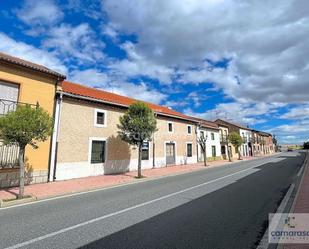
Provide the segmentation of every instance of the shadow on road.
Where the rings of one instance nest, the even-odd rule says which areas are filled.
[[[110,249],[117,248],[151,249],[158,248],[192,248],[196,249],[200,248],[241,249],[256,248],[259,241],[268,225],[268,214],[276,210],[291,183],[293,182],[305,157],[304,152],[297,156],[283,156],[285,160],[266,164],[257,168],[260,170],[241,179],[232,184],[156,216],[86,245],[80,248],[101,248],[106,248]]]

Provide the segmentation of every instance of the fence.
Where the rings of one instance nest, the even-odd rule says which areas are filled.
[[[14,168],[19,167],[18,157],[19,151],[19,146],[15,144],[10,144],[6,145],[1,142],[1,136],[0,139],[0,169],[9,168]],[[2,99],[0,99],[0,118],[10,112],[15,111],[18,107],[19,106],[29,105],[32,107],[37,107],[38,105],[24,103],[10,100]]]
[[[0,144],[0,169],[9,168],[14,168],[19,167],[18,159],[19,151],[19,146],[15,144],[6,145],[1,143]]]

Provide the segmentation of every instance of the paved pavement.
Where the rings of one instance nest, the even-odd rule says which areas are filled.
[[[264,230],[264,226],[269,213],[275,211],[279,203],[289,186],[296,178],[305,155],[292,152],[252,161],[245,161],[227,166],[213,168],[136,184],[98,191],[81,195],[38,202],[27,205],[0,210],[0,248],[213,248],[254,248]]]
[[[291,212],[296,213],[305,213],[309,214],[309,161],[308,159],[306,165],[304,169],[304,173],[301,181],[300,184],[293,207],[291,211]],[[282,247],[285,249],[309,249],[309,244],[289,244],[291,245],[286,245]]]
[[[25,195],[31,195],[38,199],[42,199],[74,193],[109,187],[121,184],[136,182],[141,180],[136,179],[137,172],[132,171],[123,174],[109,175],[104,175],[89,177],[60,181],[38,184],[33,184],[25,187]],[[195,163],[197,164],[177,165],[160,168],[143,170],[142,174],[148,179],[164,176],[168,175],[175,174],[185,173],[197,170],[205,169],[204,163]],[[0,190],[0,199],[16,199],[19,190],[16,186],[12,188]],[[231,163],[226,160],[219,160],[217,161],[208,162],[208,167],[215,167],[230,164],[237,162],[237,160]],[[257,158],[255,157],[247,157],[242,160],[252,160]]]

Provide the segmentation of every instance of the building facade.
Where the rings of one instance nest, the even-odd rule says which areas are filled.
[[[230,154],[230,158],[233,159],[238,158],[237,152],[235,148],[228,140],[229,133],[228,126],[222,124],[218,125],[218,126],[220,130],[220,142],[222,158],[226,160],[230,159],[229,158],[228,154]]]
[[[106,174],[113,174],[137,170],[138,149],[119,139],[117,126],[120,118],[135,100],[130,98],[65,81],[65,76],[47,68],[15,57],[0,53],[0,116],[14,110],[20,105],[30,104],[34,108],[39,105],[54,118],[54,127],[52,136],[46,141],[38,144],[39,148],[35,149],[28,146],[25,153],[26,169],[26,183],[35,183]],[[243,143],[240,149],[242,156],[254,156],[270,154],[275,151],[272,135],[268,133],[252,130],[243,126],[219,119],[213,122],[188,116],[166,107],[153,104],[145,103],[153,110],[156,117],[158,130],[154,133],[151,141],[144,141],[142,152],[142,169],[165,167],[171,165],[192,164],[203,160],[203,154],[197,140],[199,136],[205,136],[207,160],[228,159],[228,151],[232,158],[237,158],[237,152],[232,144],[228,142],[228,134],[235,131],[243,137]],[[3,145],[0,138],[0,188],[18,185],[18,145]]]
[[[239,133],[241,136],[243,140],[243,143],[240,148],[241,155],[244,157],[253,156],[252,144],[251,137],[252,139],[251,130],[243,128],[244,127],[240,128],[239,126]]]
[[[20,105],[30,104],[34,109],[37,104],[53,116],[54,109],[54,99],[57,85],[66,77],[58,73],[47,68],[6,54],[0,53],[0,115],[6,115],[8,112],[13,111]],[[49,169],[50,150],[51,138],[46,141],[38,144],[38,149],[34,149],[27,145],[25,153],[26,182],[31,183],[46,182]],[[18,154],[19,148],[15,145],[3,145],[0,138],[0,187],[6,187],[18,185],[19,181],[18,166]]]
[[[206,146],[206,155],[207,161],[211,161],[218,160],[222,159],[221,153],[220,142],[220,135],[219,131],[220,131],[218,126],[216,123],[200,119],[196,119],[198,123],[197,128],[196,136],[197,136],[202,139],[204,139]],[[197,149],[198,161],[200,162],[204,161],[204,158],[203,151],[200,144],[197,145]]]
[[[56,141],[57,145],[55,159],[51,162],[54,166],[51,180],[60,180],[97,175],[121,173],[137,169],[138,152],[136,148],[122,141],[118,136],[118,129],[119,117],[123,115],[130,104],[134,103],[136,100],[122,96],[90,88],[69,82],[62,82],[62,91],[59,91],[58,112],[59,118]],[[158,130],[154,133],[151,141],[145,143],[142,154],[142,169],[162,167],[170,165],[188,164],[197,162],[197,146],[195,130],[196,122],[189,117],[163,106],[147,104],[152,108],[156,115]]]

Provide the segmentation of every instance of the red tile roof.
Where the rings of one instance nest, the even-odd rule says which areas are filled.
[[[75,95],[77,97],[79,96],[86,97],[106,102],[116,105],[124,106],[126,107],[139,100],[128,97],[123,96],[113,93],[97,89],[74,83],[67,81],[62,81],[62,90],[63,92]],[[146,102],[145,102],[153,111],[159,114],[164,115],[172,116],[178,118],[194,121],[194,118],[183,114],[167,107],[162,106]]]
[[[222,122],[226,124],[229,124],[233,126],[235,126],[241,129],[248,130],[250,130],[251,132],[252,129],[248,127],[246,127],[242,125],[229,121],[226,121],[221,119],[217,119],[216,121],[215,119],[215,122],[221,125],[221,121]]]
[[[62,80],[66,78],[66,76],[59,73],[48,68],[44,66],[27,61],[4,53],[0,52],[0,62],[2,62],[11,63],[16,65],[21,66],[37,71],[41,72],[58,77],[62,79]]]
[[[199,122],[202,127],[204,127],[214,129],[219,129],[219,125],[218,124],[211,121],[210,121],[203,119],[197,118],[193,118],[198,122]]]

